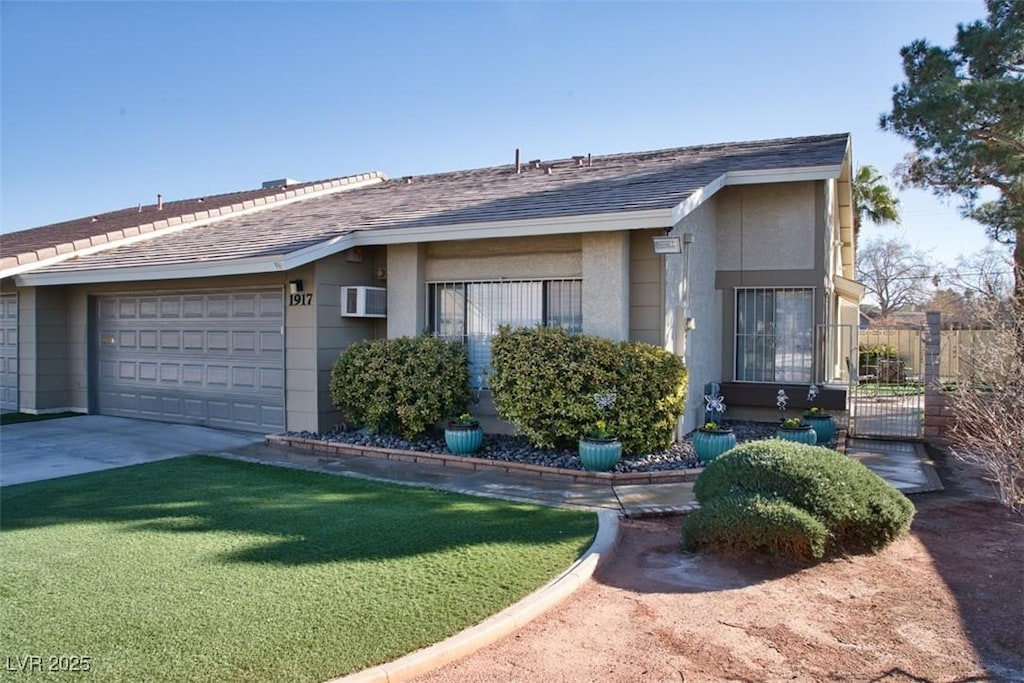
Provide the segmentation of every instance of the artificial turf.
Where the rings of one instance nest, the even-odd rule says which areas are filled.
[[[387,661],[447,637],[505,607],[547,582],[576,559],[593,538],[597,518],[590,513],[512,503],[200,456],[119,469],[0,489],[0,657],[17,666],[28,656],[40,656],[44,668],[69,663],[55,657],[89,657],[89,678],[107,681],[320,681]]]

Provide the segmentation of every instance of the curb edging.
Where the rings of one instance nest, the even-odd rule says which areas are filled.
[[[522,627],[559,603],[581,587],[607,559],[616,547],[619,539],[619,515],[615,511],[603,510],[598,512],[598,528],[593,542],[581,558],[543,587],[493,616],[442,641],[389,662],[347,676],[331,679],[325,683],[396,683],[409,680],[448,663],[467,656]]]

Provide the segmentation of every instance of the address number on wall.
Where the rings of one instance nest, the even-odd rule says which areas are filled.
[[[307,306],[311,304],[313,295],[310,291],[306,293],[295,293],[289,295],[288,306]]]

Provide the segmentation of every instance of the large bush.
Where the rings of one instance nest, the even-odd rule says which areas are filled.
[[[592,429],[598,420],[605,420],[609,432],[620,438],[625,454],[646,453],[671,446],[677,421],[684,407],[687,377],[682,360],[664,349],[640,342],[618,342],[595,336],[567,333],[564,329],[543,327],[510,329],[503,326],[492,342],[492,372],[490,383],[498,415],[510,422],[537,447],[549,447],[570,444]],[[615,403],[606,409],[599,407],[594,400],[594,394],[615,394]]]
[[[821,558],[826,552],[853,552],[878,550],[907,530],[915,510],[908,499],[859,462],[825,448],[772,439],[742,444],[712,461],[694,484],[694,493],[702,508],[685,519],[683,527],[684,546],[691,548],[702,546],[736,548],[770,547],[797,559]],[[774,521],[758,518],[765,509],[763,504],[753,505],[752,500],[777,501],[807,514],[828,530],[826,543],[820,546],[802,518],[773,507]],[[807,533],[808,556],[796,551],[797,545],[786,539],[794,533]],[[767,540],[756,543],[744,540],[766,531],[779,541]]]
[[[351,420],[366,427],[373,433],[398,433],[407,438],[413,438],[443,418],[463,412],[469,401],[467,356],[464,345],[425,335],[363,342],[351,345],[339,356],[332,371],[330,386],[332,401]]]
[[[711,500],[698,512],[688,516],[684,528],[684,548],[689,551],[697,550],[699,545],[726,551],[745,552],[759,550],[796,559],[822,558],[828,542],[829,532],[824,524],[807,512],[781,499],[753,494],[736,494]]]

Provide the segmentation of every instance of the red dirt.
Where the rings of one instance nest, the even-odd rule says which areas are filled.
[[[979,681],[1024,681],[1024,520],[994,502],[963,467],[952,462],[940,468],[947,491],[912,497],[918,509],[911,533],[880,553],[843,558],[806,568],[767,558],[746,559],[684,554],[679,547],[680,517],[624,522],[619,549],[593,580],[557,608],[495,644],[417,680],[425,682],[518,681]]]

